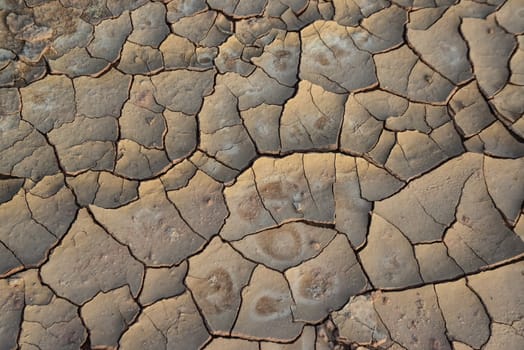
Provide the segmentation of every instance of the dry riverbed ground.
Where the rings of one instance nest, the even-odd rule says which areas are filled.
[[[444,350],[524,350],[524,0],[0,0],[0,350],[130,349],[145,350],[321,350],[335,349]]]

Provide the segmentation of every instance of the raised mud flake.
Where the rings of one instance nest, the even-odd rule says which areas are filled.
[[[214,92],[210,95],[205,97],[202,107],[198,115],[199,125],[200,131],[207,134],[211,134],[226,127],[231,127],[242,123],[239,112],[237,108],[238,100],[236,96],[230,91],[226,85],[221,84],[214,87]]]
[[[44,178],[33,186],[32,184],[27,186],[29,190],[26,194],[26,201],[33,220],[44,227],[57,237],[62,237],[67,231],[70,225],[73,221],[77,212],[77,207],[74,195],[66,185],[62,174],[53,175]]]
[[[459,155],[465,151],[461,138],[454,127],[452,122],[449,122],[434,130],[428,135],[418,131],[411,131],[409,130],[397,133],[397,140],[396,144],[392,149],[388,159],[385,164],[386,168],[404,180],[408,180],[414,177],[421,175],[434,168],[448,159]]]
[[[321,198],[328,199],[332,198],[332,188],[334,180],[334,162],[333,155],[315,155],[324,165],[325,174],[321,172],[306,174],[305,163],[305,154],[296,153],[281,159],[277,159],[266,157],[258,159],[253,165],[257,188],[264,205],[279,224],[291,219],[301,219],[327,223],[333,223],[335,208],[328,201],[316,202]],[[318,186],[311,186],[314,182]]]
[[[411,51],[407,45],[404,45],[399,48],[385,53],[375,55],[374,59],[376,67],[378,79],[382,88],[404,96],[406,96],[410,73],[418,60],[416,55]]]
[[[408,41],[412,44],[415,50],[421,54],[422,58],[436,70],[455,84],[459,84],[469,79],[473,76],[473,70],[467,58],[468,47],[461,35],[459,30],[461,19],[456,13],[456,11],[450,11],[428,28],[423,30],[408,29],[407,34]]]
[[[337,327],[339,332],[339,336],[349,342],[353,342],[364,345],[370,345],[374,347],[381,346],[385,347],[390,345],[391,341],[388,330],[383,323],[377,313],[373,305],[375,301],[374,295],[366,294],[353,297],[350,300],[341,310],[332,313],[333,322]]]
[[[482,166],[482,157],[472,153],[468,153],[460,157],[450,161],[429,173],[413,181],[398,193],[391,197],[375,203],[374,212],[390,222],[401,230],[413,243],[430,242],[441,239],[447,227],[455,221],[455,209],[460,200],[462,188],[469,177]]]
[[[493,104],[499,113],[512,122],[516,122],[521,119],[523,119],[524,113],[524,104],[521,102],[524,98],[524,86],[508,84],[498,93],[495,96],[492,101]]]
[[[143,289],[142,290],[139,297],[139,301],[141,305],[148,305],[154,303],[159,300],[169,298],[183,293],[186,289],[184,282],[184,280],[187,274],[188,266],[187,261],[183,261],[180,265],[169,268],[147,268],[145,273]]]
[[[164,150],[148,149],[131,140],[123,139],[118,142],[115,171],[116,175],[121,175],[134,180],[141,180],[150,178],[156,176],[164,171],[171,163]]]
[[[292,315],[292,309],[294,305],[287,283],[282,274],[258,265],[252,275],[250,284],[242,290],[242,303],[236,323],[232,331],[232,335],[256,339],[267,339],[285,341],[289,341],[295,339],[301,332],[304,325],[302,322],[294,322]]]
[[[0,176],[0,204],[10,201],[16,193],[20,190],[24,183],[24,178],[17,178],[5,176]]]
[[[211,331],[216,334],[229,334],[236,318],[241,302],[240,292],[248,283],[255,265],[247,260],[216,236],[210,243],[203,252],[189,259],[189,269],[186,281],[188,287],[191,291]],[[214,264],[207,264],[210,260]]]
[[[448,254],[460,267],[465,273],[469,273],[479,271],[480,268],[487,265],[487,263],[476,252],[473,248],[469,246],[469,242],[462,237],[473,237],[477,234],[472,229],[460,223],[456,222],[447,230],[443,241],[448,249]]]
[[[207,11],[188,17],[183,17],[170,26],[173,33],[186,38],[195,44],[206,47],[216,47],[223,43],[232,33],[232,22],[222,14],[215,11]]]
[[[84,77],[80,77],[73,80],[76,94],[77,113],[91,117],[95,117],[99,118],[108,116],[117,117],[121,116],[121,110],[124,103],[129,97],[129,87],[131,83],[131,77],[123,74],[116,69],[112,69],[98,78]]]
[[[371,201],[377,201],[391,196],[405,186],[404,182],[398,179],[383,169],[378,167],[362,158],[356,158],[358,178],[362,198]]]
[[[338,137],[340,130],[344,113],[343,107],[346,101],[346,96],[330,92],[317,85],[314,85],[306,81],[301,81],[298,86],[298,91],[296,95],[285,104],[281,119],[280,136],[282,143],[282,152],[312,149],[335,149],[338,145]]]
[[[71,122],[74,118],[75,111],[74,92],[73,86],[70,79],[64,76],[48,76],[41,80],[36,82],[24,88],[20,88],[21,99],[23,104],[22,117],[33,125],[39,131],[46,133],[54,128],[59,128],[63,123]]]
[[[175,350],[194,349],[199,349],[209,340],[210,336],[207,331],[197,309],[188,292],[176,297],[162,300],[144,309],[138,319],[124,334],[120,340],[119,344],[119,348],[125,350],[160,349],[171,349]]]
[[[148,110],[152,112],[159,113],[163,112],[165,110],[165,106],[160,105],[157,101],[155,95],[156,89],[152,82],[151,77],[142,75],[135,75],[133,78],[131,88],[129,92],[129,102],[137,106]]]
[[[326,90],[337,93],[349,92],[372,86],[377,82],[373,61],[370,54],[357,48],[343,26],[331,21],[317,21],[301,31],[302,42],[302,54],[299,74],[300,78],[305,79],[322,86]]]
[[[455,86],[442,76],[440,73],[419,60],[412,69],[409,75],[409,79],[407,89],[407,97],[411,98],[411,99],[425,103],[445,103],[455,88]]]
[[[454,113],[454,119],[457,125],[462,131],[465,137],[470,137],[480,132],[495,120],[495,118],[491,112],[489,106],[478,89],[476,82],[472,82],[462,88],[451,98],[450,105]]]
[[[454,278],[463,274],[463,270],[457,264],[449,255],[448,250],[444,243],[439,242],[428,244],[420,244],[415,246],[415,256],[420,268],[421,276],[425,283],[429,283]]]
[[[76,220],[60,245],[52,253],[47,263],[42,266],[41,273],[42,280],[52,288],[58,295],[63,296],[78,304],[82,304],[101,291],[108,291],[125,285],[129,285],[131,292],[135,297],[138,293],[142,282],[143,266],[132,257],[126,248],[115,241],[100,227],[96,225],[85,209],[81,209]]]
[[[189,161],[193,164],[208,175],[214,178],[214,179],[227,185],[233,183],[235,179],[238,175],[239,171],[231,168],[227,166],[206,154],[198,150],[190,157]]]
[[[359,176],[357,169],[357,165],[355,158],[340,154],[337,154],[335,160],[336,180],[333,186],[335,205],[335,229],[346,234],[353,247],[357,248],[362,246],[366,241],[366,236],[368,231],[369,213],[372,208],[372,203],[362,198]]]
[[[187,39],[178,35],[170,34],[162,43],[159,48],[163,55],[164,59],[164,65],[167,70],[181,68],[185,68],[197,70],[206,70],[212,68],[219,49],[215,47],[208,48],[202,47],[197,47]]]
[[[422,283],[422,277],[420,276],[418,263],[415,258],[413,248],[409,240],[405,237],[403,233],[390,223],[376,214],[373,214],[366,246],[359,254],[364,269],[367,273],[373,285],[377,288],[404,288]],[[396,247],[392,250],[390,247]]]
[[[524,315],[524,296],[521,292],[524,281],[524,262],[520,261],[509,265],[468,277],[468,284],[479,296],[486,307],[489,314],[494,322],[501,323],[509,325],[514,324],[518,327],[518,322],[521,322]]]
[[[335,12],[334,19],[336,21],[341,25],[346,26],[354,26],[358,25],[362,18],[367,17],[388,6],[390,4],[385,0],[381,0],[372,2],[368,2],[360,0],[333,0],[333,4]]]
[[[302,158],[304,173],[307,183],[308,189],[314,202],[320,213],[321,217],[331,218],[336,209],[335,210],[334,189],[334,183],[336,179],[336,168],[335,164],[336,154],[304,153]],[[329,218],[325,220],[329,222]]]
[[[234,125],[234,126],[222,128],[211,134],[201,133],[200,138],[202,151],[208,154],[216,160],[233,169],[244,170],[257,155],[255,146],[243,125]]]
[[[514,50],[516,43],[514,36],[506,32],[497,25],[494,15],[485,19],[465,18],[462,23],[461,30],[467,42],[470,49],[469,55],[473,64],[474,71],[481,90],[490,97],[500,90],[508,81],[510,73],[508,69],[508,63],[511,54]],[[498,54],[494,55],[495,51]]]
[[[484,265],[494,264],[519,255],[524,252],[524,243],[505,223],[503,218],[495,206],[487,190],[485,182],[480,172],[476,172],[466,182],[462,191],[462,196],[456,210],[456,215],[457,221],[453,227],[454,231],[446,233],[446,239],[451,235],[456,235],[455,239],[463,242],[467,247],[473,251],[476,257],[481,259]],[[450,248],[450,256],[454,258],[461,265],[467,257],[459,253],[454,253]]]
[[[435,285],[436,292],[438,297],[439,306],[446,322],[446,326],[450,339],[456,340],[465,343],[474,348],[481,348],[486,342],[490,336],[490,318],[486,313],[482,304],[478,297],[470,290],[464,280],[459,281]]]
[[[139,188],[139,200],[117,209],[105,209],[94,206],[90,207],[96,219],[121,242],[129,246],[130,250],[136,257],[149,266],[162,266],[178,264],[187,257],[196,252],[204,243],[204,239],[193,231],[183,220],[173,204],[167,198],[160,180],[152,180],[147,182],[142,182]]]
[[[179,209],[182,216],[194,230],[204,237],[208,239],[217,234],[223,225],[228,212],[224,199],[223,193],[222,193],[224,186],[199,170],[191,179],[186,187],[173,191],[167,193],[168,197],[175,205]]]
[[[90,118],[79,114],[72,122],[64,124],[59,128],[52,130],[49,134],[49,141],[54,145],[61,164],[67,173],[72,174],[89,169],[96,170],[113,170],[115,161],[116,147],[115,143],[118,136],[118,127],[116,119],[111,117]]]
[[[404,39],[404,29],[405,25],[408,21],[408,12],[404,9],[398,6],[392,5],[377,12],[368,17],[363,19],[359,26],[355,28],[347,28],[356,46],[361,50],[376,53],[389,50],[403,43]],[[382,5],[382,1],[377,1],[372,4],[367,6],[371,7],[374,5],[378,7]]]
[[[270,212],[264,206],[262,199],[258,192],[257,185],[255,182],[254,173],[250,168],[238,176],[234,186],[224,188],[224,195],[226,204],[229,209],[230,213],[220,233],[221,237],[227,240],[237,240],[241,239],[250,233],[254,233],[277,224],[273,219]]]
[[[225,84],[238,99],[238,107],[240,111],[259,106],[260,104],[284,105],[287,100],[294,94],[295,89],[290,87],[284,86],[280,84],[274,79],[270,78],[262,69],[258,68],[251,74],[245,78],[235,73],[229,73],[218,75],[216,85]]]
[[[125,179],[114,175],[108,172],[100,172],[88,171],[73,177],[66,177],[66,181],[75,194],[77,202],[81,206],[87,206],[90,204],[94,204],[100,207],[107,208],[114,208],[125,204],[137,198],[138,196],[138,182]]]
[[[437,72],[432,69],[422,62],[418,58],[406,44],[398,48],[388,52],[376,55],[374,57],[378,79],[381,87],[396,94],[408,97],[413,100],[428,103],[444,103],[455,87]]]
[[[164,68],[164,64],[162,54],[159,50],[150,46],[136,44],[126,40],[121,53],[121,58],[118,65],[118,68],[127,74],[139,74],[150,75],[155,73]]]
[[[90,343],[92,347],[101,346],[117,346],[120,336],[139,313],[139,307],[133,299],[128,287],[125,286],[105,293],[100,293],[91,300],[82,306],[80,313],[90,333]]]
[[[276,269],[282,271],[290,267],[298,265],[304,261],[317,256],[334,237],[336,235],[336,231],[330,229],[313,226],[300,222],[292,222],[283,225],[280,227],[267,230],[245,237],[241,240],[232,243],[234,247],[251,260],[259,262],[270,268]]]
[[[10,202],[4,203],[0,206],[0,220],[2,224],[0,227],[0,247],[8,249],[3,252],[4,258],[2,261],[4,265],[0,266],[0,275],[21,267],[37,266],[43,262],[52,246],[56,244],[58,238],[51,232],[32,218],[30,209],[25,198],[24,190],[20,190],[13,198]]]
[[[2,133],[2,138],[0,138],[0,158],[3,160],[0,163],[0,174],[18,177],[30,178],[36,181],[40,180],[44,176],[58,173],[59,169],[56,157],[52,148],[47,142],[43,135],[36,130],[27,122],[20,120],[20,117],[15,115],[7,115],[0,118],[0,129]]]
[[[19,341],[21,349],[35,349],[35,344],[37,349],[54,349],[75,350],[80,348],[87,338],[88,334],[79,316],[77,307],[65,300],[54,296],[48,304],[40,305],[27,305],[24,311],[24,319],[21,326],[21,331]]]
[[[23,269],[23,265],[20,261],[11,250],[2,243],[0,246],[0,277],[8,276],[17,271]]]
[[[332,20],[334,13],[334,9],[331,1],[317,0],[309,0],[304,1],[300,0],[296,0],[291,2],[286,1],[286,5],[290,8],[284,11],[279,17],[285,22],[288,30],[293,31],[297,31],[318,20]],[[303,6],[302,10],[295,11],[294,9],[302,7]]]
[[[165,22],[166,8],[162,3],[148,3],[145,5],[140,7],[132,12],[131,13],[131,18],[133,29],[127,40],[142,45],[147,45],[157,48],[160,44],[170,32],[169,28]]]
[[[339,234],[318,256],[286,271],[285,275],[289,283],[296,306],[293,312],[294,320],[316,323],[321,321],[328,313],[341,307],[354,295],[366,291],[369,287],[368,281],[347,239],[344,235]]]
[[[167,124],[166,128],[167,132],[164,137],[165,150],[168,157],[171,162],[177,162],[187,157],[193,153],[197,146],[197,121],[195,116],[185,114],[181,112],[173,112],[165,109],[163,115]]]
[[[49,65],[52,73],[64,74],[71,78],[74,78],[83,75],[87,75],[94,76],[99,75],[110,66],[110,62],[99,58],[91,57],[85,48],[74,48],[59,58],[51,60],[49,60]]]
[[[361,106],[376,119],[380,121],[387,121],[391,119],[399,118],[408,112],[411,105],[407,99],[379,89],[380,90],[375,90],[354,94],[353,97],[357,103]],[[351,114],[351,109],[347,114]]]
[[[252,62],[263,69],[268,75],[276,80],[283,85],[292,86],[297,82],[298,65],[300,52],[300,38],[298,34],[293,32],[287,33],[283,31],[278,31],[276,36],[272,42],[264,47],[264,52],[260,57],[252,58]]]
[[[132,27],[130,17],[128,13],[124,13],[115,19],[107,19],[95,26],[94,37],[93,39],[87,47],[88,52],[94,57],[102,58],[110,62],[114,62],[119,58],[122,47],[128,36],[132,32]]]
[[[118,120],[120,127],[120,137],[134,141],[145,147],[161,149],[164,147],[164,136],[167,130],[166,121],[161,113],[156,113],[128,102],[124,106],[121,117]]]
[[[17,348],[17,338],[20,331],[19,326],[22,319],[25,305],[24,298],[24,284],[22,279],[2,279],[0,282],[0,312],[2,316],[0,319],[0,349],[5,350]]]
[[[373,116],[365,105],[364,105],[355,97],[359,95],[350,95],[345,105],[345,110],[342,127],[341,126],[340,149],[343,151],[361,154],[371,151],[378,141],[383,131],[384,123]],[[380,92],[378,97],[382,100],[389,100],[386,93]]]
[[[241,117],[245,126],[247,131],[255,143],[258,152],[264,154],[277,154],[280,150],[280,146],[279,125],[283,107],[276,105],[261,104],[257,107],[245,110],[241,112]]]
[[[484,176],[486,181],[488,193],[492,199],[494,204],[502,213],[507,220],[512,224],[516,223],[520,213],[524,199],[524,158],[514,159],[501,159],[486,157],[484,159]]]
[[[219,51],[214,63],[220,73],[233,72],[245,77],[249,76],[257,67],[243,58],[243,53],[246,48],[244,44],[235,36],[231,36],[219,47]]]
[[[392,339],[407,349],[419,350],[432,349],[447,350],[451,349],[450,343],[446,337],[446,332],[445,323],[441,315],[436,294],[432,285],[431,285],[399,292],[385,292],[377,295],[375,305],[377,311],[391,335]]]
[[[131,181],[124,178],[118,177],[108,172],[101,172],[98,177],[98,188],[94,200],[92,204],[105,208],[112,208],[124,205],[138,198],[138,181]]]
[[[410,19],[406,26],[410,30],[425,30],[429,28],[436,22],[443,17],[443,14],[448,10],[449,12],[449,7],[445,6],[440,6],[438,7],[431,7],[419,9],[415,11],[410,12]],[[396,3],[399,4],[398,0]]]
[[[246,53],[241,52],[239,57],[246,59],[257,57],[263,53],[265,46],[271,44],[281,31],[279,30],[285,30],[285,25],[278,19],[265,17],[258,17],[239,20],[236,24],[235,29],[235,39],[243,46],[247,48]]]
[[[186,159],[174,166],[168,171],[160,177],[160,179],[166,191],[176,190],[186,186],[197,171],[197,167],[193,163]]]
[[[524,144],[515,138],[500,121],[496,121],[484,130],[477,136],[481,144],[481,151],[488,155],[496,157],[507,158],[518,158],[524,156]]]
[[[451,117],[446,106],[438,106],[419,103],[410,103],[408,107],[403,114],[396,116],[389,117],[386,119],[385,128],[396,132],[404,132],[410,130],[415,130],[426,134],[430,134],[434,130],[444,125],[451,120]]]
[[[185,70],[176,70],[178,71],[164,72],[160,73],[151,78],[152,83],[156,89],[154,95],[158,103],[173,111],[180,112],[190,115],[196,114],[200,109],[202,105],[204,96],[208,95],[213,91],[213,87],[216,70],[210,70],[202,72],[197,72]]]

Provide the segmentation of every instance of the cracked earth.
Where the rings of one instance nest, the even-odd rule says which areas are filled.
[[[326,350],[331,349],[524,350],[524,0],[515,0],[29,0],[0,0],[0,350],[123,349],[150,350]]]

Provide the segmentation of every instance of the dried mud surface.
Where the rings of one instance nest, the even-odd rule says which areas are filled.
[[[524,350],[524,2],[520,0],[85,0],[0,0],[0,350],[122,349],[291,350],[363,349],[418,350]]]

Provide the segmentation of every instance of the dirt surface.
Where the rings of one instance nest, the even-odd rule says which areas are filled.
[[[362,350],[366,349],[451,350],[524,350],[524,2],[520,0],[67,0],[0,0],[0,350],[132,349],[141,350]]]

